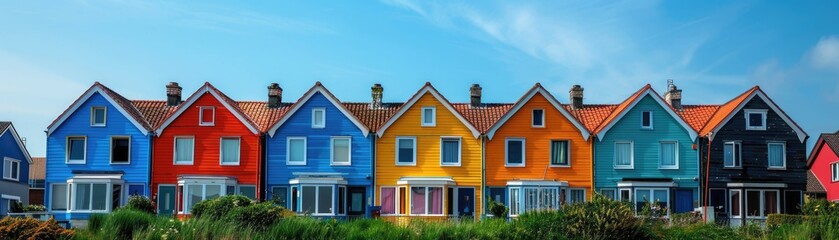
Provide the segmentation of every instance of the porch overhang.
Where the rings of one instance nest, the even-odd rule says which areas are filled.
[[[622,181],[617,183],[618,188],[619,187],[664,187],[668,188],[673,187],[678,187],[678,184],[672,181]]]
[[[456,185],[456,183],[452,177],[401,177],[397,182],[398,185]]]
[[[191,184],[217,184],[234,185],[238,182],[237,178],[228,176],[208,175],[178,175],[178,185]]]
[[[785,183],[727,183],[726,186],[730,188],[787,188],[787,184]]]
[[[545,186],[564,187],[568,187],[569,185],[567,181],[544,180],[514,180],[512,181],[507,181],[507,186]]]

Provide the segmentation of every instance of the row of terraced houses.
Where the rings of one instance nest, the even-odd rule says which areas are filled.
[[[92,213],[109,212],[125,203],[130,195],[146,195],[155,202],[158,214],[189,215],[191,207],[199,201],[236,193],[258,200],[271,200],[298,213],[337,218],[367,216],[376,208],[384,218],[418,218],[483,217],[489,198],[506,204],[512,217],[528,211],[560,208],[566,204],[590,200],[596,192],[610,198],[633,202],[639,212],[645,201],[657,201],[669,214],[691,211],[706,204],[733,219],[762,219],[772,213],[794,213],[802,201],[807,182],[805,145],[808,135],[757,86],[720,105],[681,105],[682,91],[671,84],[662,96],[647,84],[618,104],[584,104],[584,89],[576,84],[569,90],[569,103],[560,103],[549,90],[537,83],[513,103],[483,103],[479,84],[469,87],[470,103],[451,103],[428,82],[403,103],[382,102],[383,87],[377,83],[371,89],[371,102],[342,102],[319,82],[294,102],[284,102],[279,84],[269,85],[267,101],[235,101],[207,82],[184,100],[177,82],[166,85],[167,100],[129,100],[97,81],[48,126],[45,204],[57,219],[67,221],[85,219]]]

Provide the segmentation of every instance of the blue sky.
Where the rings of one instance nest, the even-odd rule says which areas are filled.
[[[369,101],[369,87],[376,82],[385,86],[385,101],[404,101],[428,80],[452,101],[468,101],[468,85],[479,82],[484,88],[484,102],[513,102],[536,82],[541,82],[564,102],[571,84],[584,85],[587,103],[616,103],[648,82],[661,92],[670,78],[683,90],[685,104],[716,104],[724,102],[752,86],[759,85],[811,135],[810,146],[821,132],[839,131],[839,32],[838,1],[629,1],[625,2],[601,1],[445,1],[435,2],[399,0],[373,1],[250,1],[243,3],[202,1],[152,2],[125,0],[103,1],[2,1],[0,6],[0,119],[11,120],[26,139],[33,156],[45,155],[45,127],[96,80],[132,99],[165,99],[164,84],[177,80],[190,93],[207,80],[237,100],[265,100],[267,84],[278,81],[285,90],[284,100],[296,99],[317,81],[321,81],[343,101]]]

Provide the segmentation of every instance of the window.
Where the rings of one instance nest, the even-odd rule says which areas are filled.
[[[338,215],[342,215],[346,214],[345,209],[346,209],[345,205],[346,201],[346,187],[340,186],[342,187],[338,187],[338,203],[337,201],[338,208],[337,213]]]
[[[441,165],[446,166],[460,166],[461,162],[461,149],[460,138],[447,138],[445,137],[441,139]]]
[[[607,198],[612,200],[616,200],[617,199],[615,195],[615,189],[601,189],[600,192],[600,194]]]
[[[411,187],[411,215],[443,215],[443,187]]]
[[[332,165],[351,165],[351,137],[332,137],[331,160]]]
[[[130,164],[130,137],[124,136],[118,137],[111,137],[111,164]]]
[[[649,188],[637,188],[635,191],[636,214],[642,211],[646,203],[649,203],[652,211],[659,211],[663,210],[667,211],[669,216],[669,189]]]
[[[570,189],[568,198],[569,200],[569,204],[584,202],[585,202],[586,198],[586,193],[585,189],[572,189],[574,188]]]
[[[304,137],[289,137],[287,140],[288,147],[287,148],[287,165],[306,165],[307,159],[307,139]]]
[[[174,164],[182,164],[189,165],[193,164],[194,150],[194,137],[188,136],[175,136],[175,148]]]
[[[521,202],[520,195],[520,188],[511,188],[509,189],[510,193],[510,202],[509,206],[510,206],[509,210],[511,216],[516,216],[520,214],[520,205],[521,207],[520,200]]]
[[[741,165],[742,148],[740,142],[724,142],[724,167],[740,167]]]
[[[633,142],[619,141],[615,143],[615,169],[632,169],[634,166],[634,159]]]
[[[742,205],[742,201],[741,203],[742,197],[741,190],[730,190],[729,195],[730,196],[729,201],[729,206],[731,206],[730,217],[734,218],[738,218],[742,217],[741,213]]]
[[[544,127],[545,125],[544,120],[545,122],[544,109],[533,109],[532,112],[532,127]]]
[[[619,191],[620,195],[619,196],[619,200],[624,201],[630,202],[631,200],[631,190],[629,189],[620,189]]]
[[[86,161],[86,137],[68,137],[67,142],[67,163],[72,164],[84,164]]]
[[[29,182],[29,188],[32,189],[44,189],[45,187],[45,180],[43,179],[31,179],[30,177]]]
[[[416,137],[397,137],[396,140],[397,144],[396,149],[397,153],[396,154],[396,165],[416,165]]]
[[[789,214],[801,214],[801,208],[803,201],[803,196],[802,191],[792,190],[784,191],[784,202],[785,206],[784,209],[784,213]]]
[[[17,181],[19,180],[20,168],[20,160],[5,157],[3,163],[3,179],[5,179]]]
[[[551,140],[550,153],[550,166],[570,166],[570,142],[566,140]]]
[[[768,214],[779,213],[780,204],[779,199],[779,190],[746,190],[746,202],[747,216],[754,218],[765,218]]]
[[[659,168],[664,169],[678,169],[679,166],[678,161],[678,143],[674,141],[668,141],[664,142],[660,142],[660,157]]]
[[[766,130],[766,122],[767,110],[749,109],[744,110],[746,121],[746,130]]]
[[[67,211],[68,197],[67,184],[62,183],[60,184],[51,184],[50,195],[50,209],[54,211]]]
[[[239,165],[240,161],[240,137],[221,137],[220,160],[220,165]]]
[[[208,200],[217,198],[224,195],[222,192],[222,185],[216,184],[186,184],[186,194],[184,204],[185,204],[184,209],[186,210],[183,212],[188,214],[194,204],[204,200]]]
[[[525,212],[531,211],[542,210],[552,210],[559,209],[559,189],[554,187],[524,187],[524,202],[523,204]]]
[[[302,206],[301,212],[307,213],[311,213],[314,215],[330,215],[334,214],[332,203],[334,202],[333,195],[333,186],[303,186],[301,192],[302,197],[301,202]]]
[[[512,138],[506,140],[506,158],[505,162],[506,166],[525,166],[525,140],[520,138]]]
[[[427,106],[429,107],[422,107],[421,124],[421,126],[436,126],[436,107],[432,106]]]
[[[215,107],[209,106],[200,106],[199,109],[199,126],[214,126],[215,118]]]
[[[771,168],[783,169],[787,166],[785,164],[786,156],[785,147],[785,143],[773,142],[775,143],[768,143],[768,167]]]
[[[74,183],[72,185],[74,192],[74,204],[73,211],[103,211],[107,210],[107,199],[109,199],[108,190],[108,184],[102,183]]]
[[[288,192],[287,187],[273,187],[271,191],[272,193],[272,198],[276,204],[280,206],[286,208],[291,207],[287,205],[288,196]],[[294,208],[290,210],[294,211]]]
[[[237,194],[245,196],[251,199],[256,199],[256,187],[252,185],[239,185],[238,188]]]
[[[299,207],[298,206],[300,194],[299,193],[299,187],[294,186],[296,187],[291,187],[291,207],[292,211],[299,211]]]
[[[830,164],[831,168],[832,180],[832,182],[836,182],[839,181],[839,162],[835,162]]]
[[[386,215],[396,215],[405,214],[406,212],[405,199],[406,201],[406,187],[381,187],[381,204],[382,202],[381,214]]]
[[[641,115],[642,115],[641,124],[641,128],[644,129],[653,129],[653,116],[651,111],[643,111]]]
[[[106,116],[107,108],[105,107],[92,107],[91,110],[91,116],[90,125],[92,126],[101,127],[106,126]]]
[[[315,108],[313,109],[312,110],[312,128],[325,128],[325,108]]]

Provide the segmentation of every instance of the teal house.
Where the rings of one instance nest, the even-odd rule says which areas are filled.
[[[596,136],[594,143],[594,183],[596,191],[608,197],[631,202],[636,206],[636,212],[641,211],[647,201],[658,204],[649,204],[654,208],[666,210],[666,214],[691,211],[699,204],[699,165],[698,152],[695,148],[697,133],[679,114],[669,101],[673,98],[678,100],[675,105],[680,104],[681,94],[671,96],[667,96],[668,100],[663,99],[648,84],[616,107],[594,132]]]

